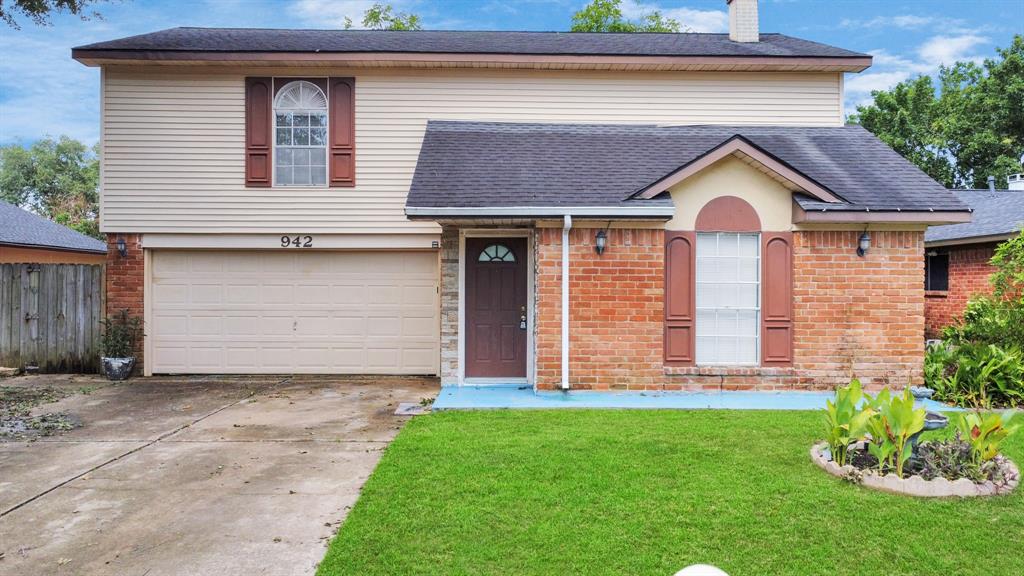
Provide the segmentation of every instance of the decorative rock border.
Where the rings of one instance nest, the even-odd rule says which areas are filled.
[[[940,477],[932,480],[926,480],[917,474],[904,479],[892,474],[880,475],[875,471],[858,469],[848,464],[841,467],[824,454],[828,444],[823,442],[810,447],[810,455],[813,462],[828,473],[834,476],[855,481],[869,488],[892,493],[922,497],[965,497],[990,496],[1010,493],[1019,485],[1021,477],[1020,471],[1012,461],[1002,456],[995,457],[1005,473],[1007,483],[998,485],[990,481],[979,484],[965,478],[952,481]]]

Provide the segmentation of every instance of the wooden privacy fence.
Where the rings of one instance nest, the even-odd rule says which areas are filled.
[[[0,264],[0,367],[38,367],[40,372],[96,372],[99,366],[100,321],[103,317],[103,267],[98,265],[58,264]]]

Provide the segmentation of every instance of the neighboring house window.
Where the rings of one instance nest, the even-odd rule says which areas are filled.
[[[292,81],[282,87],[274,100],[274,184],[285,186],[325,186],[327,182],[328,102],[326,95],[319,87],[309,81]]]
[[[696,363],[701,364],[727,365],[732,364],[757,365],[760,358],[760,234],[715,232],[696,234]]]
[[[949,257],[948,253],[942,253],[935,251],[931,251],[926,254],[925,267],[925,289],[929,291],[947,291],[949,283]]]

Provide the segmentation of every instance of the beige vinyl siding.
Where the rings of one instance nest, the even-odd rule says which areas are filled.
[[[169,67],[159,70],[110,68],[104,71],[102,225],[105,232],[228,233],[431,233],[439,231],[432,223],[406,221],[403,210],[427,119],[607,123],[841,125],[841,77],[839,73],[708,72],[570,72],[470,70],[328,70],[316,69],[204,71],[182,74]],[[244,77],[253,75],[302,76],[356,75],[356,188],[244,188]]]

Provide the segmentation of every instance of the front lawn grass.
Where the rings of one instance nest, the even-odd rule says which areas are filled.
[[[560,410],[448,412],[414,418],[390,445],[320,565],[319,575],[476,574],[598,574],[667,576],[692,563],[711,563],[733,576],[794,574],[865,575],[1024,575],[1024,488],[1008,496],[980,499],[917,499],[871,491],[825,474],[811,463],[807,450],[821,435],[821,412]],[[1024,462],[1024,432],[1007,441],[1004,452],[1019,463]]]

